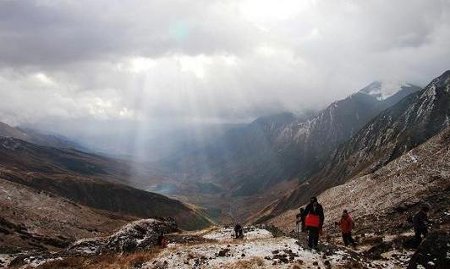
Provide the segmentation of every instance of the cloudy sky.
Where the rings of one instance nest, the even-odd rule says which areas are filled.
[[[83,121],[110,120],[149,122],[153,120],[238,121],[248,120],[260,115],[286,110],[298,112],[307,109],[322,107],[336,99],[343,98],[375,80],[408,81],[422,86],[450,67],[450,0],[229,0],[130,0],[126,1],[104,0],[19,0],[0,0],[0,120],[12,124],[36,123],[63,120]]]

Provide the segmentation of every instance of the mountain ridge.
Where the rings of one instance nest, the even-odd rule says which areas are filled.
[[[372,173],[409,150],[419,145],[449,126],[450,106],[450,71],[446,71],[440,76],[434,79],[422,90],[408,96],[395,105],[384,111],[372,120],[348,141],[339,146],[331,155],[323,169],[316,174],[303,185],[299,187],[279,202],[273,211],[278,213],[289,208],[305,202],[310,195],[317,195],[326,189],[343,183],[350,178],[359,174]]]
[[[325,159],[326,155],[340,143],[348,139],[368,122],[367,121],[411,93],[420,89],[415,86],[409,86],[401,89],[389,98],[381,101],[372,96],[358,92],[344,99],[334,102],[325,109],[312,115],[296,118],[292,113],[283,113],[259,118],[246,126],[228,131],[226,136],[219,139],[205,151],[201,151],[167,161],[164,165],[168,165],[182,174],[191,173],[193,178],[201,178],[223,184],[236,196],[253,195],[266,187],[294,177],[303,178],[308,176],[321,167],[321,162]]]

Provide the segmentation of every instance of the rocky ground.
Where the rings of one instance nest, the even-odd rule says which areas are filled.
[[[234,239],[232,228],[215,228],[197,232],[179,233],[171,221],[164,221],[148,219],[134,222],[129,224],[110,236],[106,237],[81,240],[63,251],[52,253],[23,253],[19,255],[0,255],[0,268],[38,268],[42,269],[63,268],[137,268],[148,269],[193,268],[321,268],[405,268],[414,252],[400,251],[390,251],[386,253],[375,238],[369,235],[364,239],[365,244],[360,246],[358,250],[342,247],[337,244],[323,240],[318,251],[305,249],[305,238],[303,234],[300,240],[287,236],[275,236],[270,227],[247,227],[244,231],[245,235],[244,239]],[[173,232],[167,235],[169,242],[168,248],[160,248],[156,246],[156,236],[162,232]],[[390,242],[395,239],[384,238],[381,242]],[[422,259],[427,253],[418,255],[417,259]]]

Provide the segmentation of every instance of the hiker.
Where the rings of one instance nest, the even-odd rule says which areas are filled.
[[[161,233],[158,237],[158,246],[162,248],[166,248],[168,244],[167,240],[163,233]]]
[[[343,241],[345,246],[347,246],[350,244],[354,247],[357,245],[352,237],[352,230],[354,226],[354,224],[353,220],[349,214],[347,210],[343,210],[343,213],[340,221],[339,222],[335,222],[335,225],[337,225],[340,227],[342,234]]]
[[[324,219],[324,215],[322,206],[318,202],[316,197],[310,197],[310,203],[308,204],[303,212],[302,217],[304,220],[304,225],[308,233],[308,247],[312,249],[317,249],[318,244],[319,234],[322,230]]]
[[[298,237],[302,231],[303,233],[305,229],[304,224],[304,218],[302,217],[304,210],[303,206],[300,210],[299,214],[296,215],[296,230]]]
[[[427,213],[429,212],[430,208],[427,206],[423,206],[419,212],[415,214],[413,218],[413,222],[415,234],[415,240],[418,247],[422,241],[422,234],[424,238],[425,237],[426,237],[428,233],[428,228],[427,226],[430,221],[428,219]]]
[[[243,238],[243,231],[242,226],[238,223],[237,223],[234,228],[236,239],[241,238]]]

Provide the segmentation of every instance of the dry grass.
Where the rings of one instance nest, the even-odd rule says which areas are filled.
[[[38,267],[36,268],[41,269],[58,269],[62,268],[71,269],[96,269],[100,268],[105,269],[122,269],[135,268],[139,266],[144,263],[149,261],[156,257],[160,250],[159,247],[151,250],[120,255],[118,254],[105,254],[97,256],[91,257],[69,257],[60,261],[52,261]]]
[[[265,268],[265,263],[263,259],[259,257],[252,257],[251,259],[247,260],[238,261],[223,268],[230,269],[246,269],[261,268]]]

